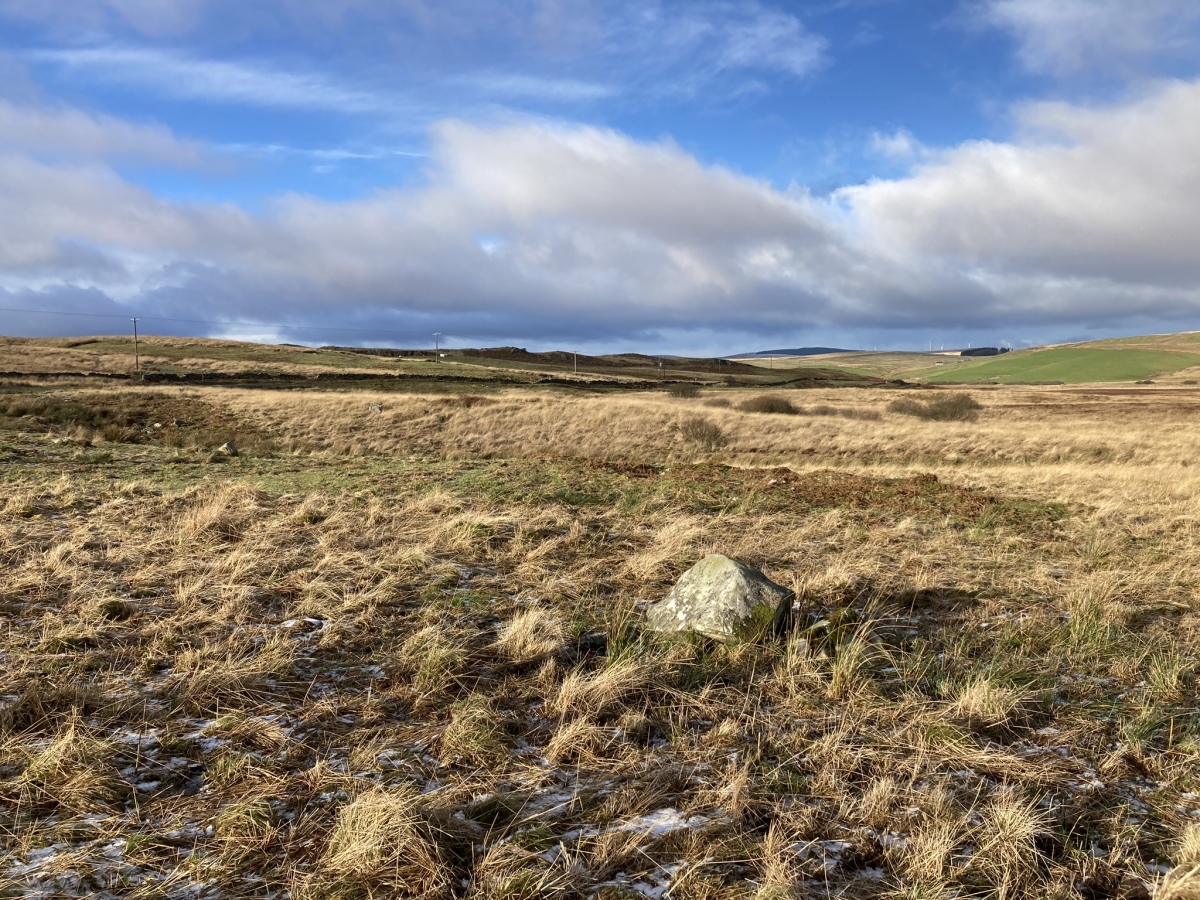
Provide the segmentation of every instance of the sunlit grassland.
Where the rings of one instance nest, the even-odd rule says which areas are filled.
[[[965,361],[954,360],[943,369],[908,372],[906,376],[934,383],[974,381],[991,381],[999,383],[1024,382],[1057,382],[1070,383],[1138,381],[1176,372],[1200,365],[1200,353],[1187,353],[1172,350],[1074,347],[1064,347],[1041,350],[1019,351],[1001,356]]]
[[[1145,335],[1015,351],[996,357],[966,357],[924,352],[852,352],[802,358],[759,359],[748,362],[761,367],[783,370],[800,366],[826,366],[850,373],[938,384],[989,382],[1004,384],[1051,382],[1075,383],[1131,382],[1166,376],[1191,377],[1191,369],[1200,366],[1200,333],[1188,332],[1179,334]]]
[[[670,897],[1041,897],[1194,896],[1200,727],[1196,706],[1200,398],[1185,390],[1118,396],[1085,389],[973,390],[983,409],[975,422],[930,422],[888,412],[894,390],[776,390],[799,414],[746,413],[738,404],[762,392],[711,388],[688,400],[659,393],[584,395],[514,389],[475,395],[13,386],[0,390],[0,841],[0,891],[13,895],[265,897],[635,897],[670,888]],[[798,593],[796,627],[783,642],[664,640],[643,630],[643,608],[711,550],[746,559]],[[683,422],[702,418],[725,437],[716,451],[688,442]],[[229,438],[244,450],[232,459],[211,452]]]

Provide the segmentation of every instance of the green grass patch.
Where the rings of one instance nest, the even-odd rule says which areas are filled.
[[[1178,371],[1200,364],[1200,354],[1170,351],[1119,349],[1058,348],[1049,350],[1019,352],[965,364],[957,363],[943,371],[925,369],[909,374],[914,377],[921,376],[931,383],[990,381],[1002,383],[1039,382],[1054,381],[1072,383],[1137,381]]]

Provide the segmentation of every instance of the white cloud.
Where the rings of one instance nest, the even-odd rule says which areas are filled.
[[[44,22],[73,33],[96,33],[116,25],[124,25],[142,34],[153,37],[177,36],[192,30],[200,23],[207,8],[211,5],[208,0],[53,0],[0,0],[0,12],[16,18]]]
[[[206,251],[233,247],[245,237],[249,217],[232,207],[192,208],[172,204],[124,181],[115,172],[101,165],[51,165],[10,153],[0,158],[0,273],[53,273],[64,259],[79,259],[82,249],[107,261],[98,267],[108,274],[112,260],[157,254],[164,260],[180,256],[203,257]]]
[[[900,129],[890,134],[875,132],[870,136],[869,149],[873,154],[892,160],[907,162],[924,153],[925,148],[921,144],[907,129]]]
[[[60,159],[108,159],[137,160],[183,166],[195,166],[209,156],[200,144],[178,140],[165,126],[151,124],[135,124],[109,116],[95,115],[67,107],[51,109],[28,105],[18,105],[0,99],[0,150],[28,152],[38,156]]]
[[[1009,31],[1019,40],[1021,60],[1033,71],[1067,74],[1095,67],[1111,69],[1184,53],[1195,53],[1200,44],[1200,5],[1193,0],[984,0],[978,9],[983,21]]]
[[[746,7],[753,12],[744,19],[731,19],[721,27],[719,62],[722,68],[772,70],[798,77],[807,76],[824,63],[827,43],[824,39],[807,31],[796,16],[760,7]]]
[[[132,47],[104,46],[40,51],[30,55],[33,60],[59,65],[67,71],[112,84],[130,85],[179,98],[260,106],[355,112],[375,112],[394,107],[392,103],[370,93],[339,85],[320,75],[284,71],[269,65],[195,58],[178,52]]]
[[[1200,283],[1200,255],[1196,251],[1196,236],[1200,231],[1200,207],[1191,200],[1200,194],[1200,82],[1172,82],[1141,98],[1113,107],[1087,108],[1058,103],[1031,104],[1020,113],[1026,134],[1016,143],[971,142],[945,152],[904,179],[846,189],[840,193],[875,246],[903,259],[947,258],[966,268],[1056,279],[1090,279],[1112,284],[1195,289]]]
[[[87,247],[142,280],[142,293],[190,305],[203,295],[205,309],[275,320],[289,310],[321,314],[344,308],[378,307],[509,322],[510,332],[545,325],[616,333],[671,324],[681,326],[764,316],[819,314],[829,301],[819,292],[838,268],[838,239],[806,197],[783,195],[764,184],[702,164],[672,144],[641,144],[608,130],[521,125],[487,129],[449,122],[436,130],[433,179],[422,189],[386,192],[356,202],[334,203],[298,196],[280,198],[265,216],[255,217],[232,208],[171,204],[122,181],[107,169],[48,166],[16,157],[0,158],[0,272],[40,279],[66,264],[72,248]],[[73,284],[112,287],[113,272],[97,264],[91,282],[74,266]],[[166,267],[183,274],[164,289],[147,275]],[[785,295],[808,310],[779,310]],[[494,236],[481,246],[478,234]]]
[[[720,100],[767,88],[761,77],[803,78],[825,65],[827,44],[787,8],[754,0],[514,0],[453,0],[380,3],[373,0],[42,0],[0,0],[0,13],[42,22],[66,49],[50,50],[41,57],[102,80],[187,98],[302,108],[376,112],[389,103],[389,92],[442,98],[442,110],[457,90],[456,110],[478,102],[555,103],[672,96]],[[337,60],[337,67],[381,88],[370,90],[263,61],[230,61],[242,47],[282,45],[308,59]],[[185,36],[193,55],[142,47],[141,37]]]
[[[556,102],[594,101],[611,97],[620,92],[615,87],[600,83],[558,78],[545,78],[525,75],[497,73],[477,73],[459,78],[458,82],[481,92],[503,98],[545,100]]]

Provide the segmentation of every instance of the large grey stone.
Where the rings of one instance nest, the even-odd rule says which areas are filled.
[[[783,628],[790,613],[793,595],[791,591],[771,581],[758,570],[720,554],[710,554],[684,573],[668,595],[647,610],[647,622],[650,628],[662,632],[696,632],[725,641],[757,623],[778,632]]]

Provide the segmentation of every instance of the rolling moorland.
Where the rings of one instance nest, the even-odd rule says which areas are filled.
[[[508,351],[410,358],[185,339],[152,339],[143,347],[148,380],[129,378],[132,346],[120,339],[0,342],[0,896],[31,897],[911,898],[1188,898],[1200,896],[1200,716],[1197,712],[1200,394],[1185,368],[1098,370],[1108,383],[906,388],[888,362],[768,367],[633,356],[582,358]],[[797,593],[794,625],[783,640],[749,635],[728,644],[649,633],[643,615],[698,558],[716,550],[753,564]],[[1074,348],[1101,353],[1187,354],[1187,336]],[[1051,348],[961,364],[993,381],[1029,372],[985,368],[1060,352]]]
[[[722,359],[689,359],[631,354],[597,357],[560,352],[534,353],[510,347],[481,350],[453,350],[409,356],[394,356],[351,348],[312,348],[289,345],[266,345],[198,338],[148,338],[141,341],[139,351],[140,379],[165,383],[184,381],[232,384],[286,382],[298,387],[306,377],[329,381],[377,381],[379,386],[401,387],[402,383],[525,385],[552,380],[582,386],[589,380],[609,389],[648,387],[672,380],[710,382],[732,379],[746,385],[786,384],[799,380],[816,383],[874,383],[885,379],[819,366],[792,366],[784,373]],[[69,339],[0,338],[0,374],[81,375],[128,379],[134,371],[134,347],[132,337],[100,337]]]

